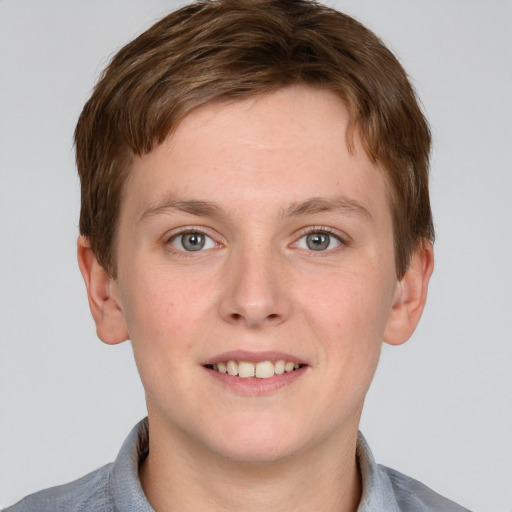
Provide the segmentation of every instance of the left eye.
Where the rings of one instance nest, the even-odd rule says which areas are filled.
[[[328,233],[322,232],[314,232],[306,235],[300,238],[296,244],[298,248],[314,251],[324,251],[333,249],[339,247],[342,243],[338,238]]]
[[[170,244],[177,249],[189,252],[201,251],[202,250],[214,248],[216,244],[211,238],[203,233],[199,232],[188,232],[177,235],[171,239]]]

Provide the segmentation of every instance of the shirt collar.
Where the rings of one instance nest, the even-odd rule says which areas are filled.
[[[111,475],[111,490],[114,501],[116,511],[137,512],[154,512],[146,497],[142,488],[138,473],[140,464],[147,455],[149,448],[149,436],[148,423],[147,418],[140,422],[134,427],[125,441],[114,463]]]
[[[384,510],[387,512],[401,512],[396,501],[394,490],[389,480],[376,463],[367,442],[361,432],[359,432],[357,441],[356,454],[357,461],[361,472],[362,482],[362,497],[357,512],[373,512],[377,510]]]

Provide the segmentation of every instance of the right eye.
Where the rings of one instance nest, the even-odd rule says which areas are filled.
[[[216,245],[215,241],[204,233],[196,231],[190,231],[188,232],[184,232],[173,236],[169,242],[173,247],[179,250],[189,252],[194,252],[214,248]]]

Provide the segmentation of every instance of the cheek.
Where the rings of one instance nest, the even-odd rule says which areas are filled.
[[[378,275],[368,273],[366,276],[353,272],[343,272],[326,277],[307,293],[301,294],[305,298],[303,305],[305,312],[313,313],[320,327],[323,326],[333,331],[333,336],[337,333],[341,336],[359,333],[361,337],[367,338],[372,333],[382,333],[389,310],[391,293],[389,289]]]
[[[194,324],[189,308],[183,306],[188,303],[181,295],[176,286],[171,287],[169,282],[164,279],[153,280],[146,274],[146,279],[130,290],[126,290],[129,299],[124,310],[136,364],[148,398],[153,400],[165,393],[165,389],[168,385],[170,376],[178,381],[185,383],[186,379],[182,378],[183,362],[194,350],[193,338],[190,326]]]
[[[206,291],[212,288],[212,284],[204,282],[205,278],[170,272],[153,266],[153,271],[144,273],[139,276],[133,276],[123,293],[122,300],[126,321],[134,349],[139,345],[151,345],[153,351],[157,348],[162,351],[186,351],[200,326],[200,320],[208,314],[213,298]]]
[[[385,279],[377,273],[371,272],[364,273],[346,272],[331,276],[309,293],[302,305],[303,314],[308,318],[312,325],[318,341],[318,353],[319,361],[324,361],[332,371],[344,376],[357,374],[361,379],[366,373],[370,381],[379,358],[384,330],[391,302],[391,293]],[[345,383],[350,383],[351,379],[342,378]]]

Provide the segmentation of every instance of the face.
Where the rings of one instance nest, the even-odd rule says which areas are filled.
[[[211,453],[238,460],[269,461],[337,443],[356,432],[363,401],[377,365],[382,340],[396,300],[398,287],[394,264],[392,219],[381,172],[368,160],[356,138],[352,150],[347,147],[348,112],[342,101],[330,92],[304,88],[290,88],[256,99],[204,107],[187,116],[170,138],[146,156],[136,159],[125,189],[118,233],[118,276],[113,289],[125,322],[146,393],[150,424],[166,435]]]

